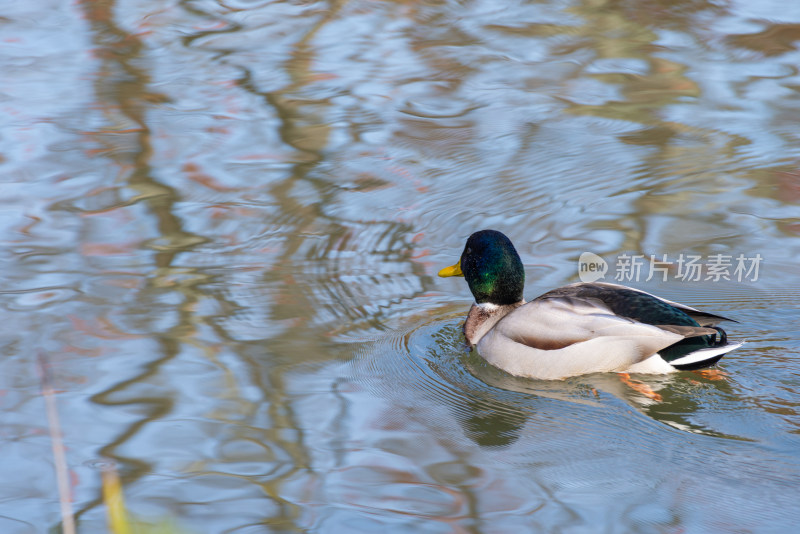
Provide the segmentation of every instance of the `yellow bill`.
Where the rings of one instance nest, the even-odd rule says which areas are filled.
[[[443,277],[464,276],[460,264],[460,260],[456,264],[448,267],[444,268],[438,272],[438,276]]]

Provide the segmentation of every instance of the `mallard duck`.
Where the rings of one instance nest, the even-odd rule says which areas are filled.
[[[524,268],[518,253],[508,237],[496,230],[481,230],[469,236],[459,262],[438,272],[441,277],[464,276],[475,300],[468,313],[463,329],[468,345],[477,347],[478,353],[491,364],[513,375],[538,379],[557,379],[597,372],[646,373],[669,373],[678,370],[695,370],[713,365],[726,353],[742,345],[727,342],[727,334],[716,324],[728,318],[695,309],[630,287],[605,282],[575,283],[549,291],[529,302],[523,300]]]

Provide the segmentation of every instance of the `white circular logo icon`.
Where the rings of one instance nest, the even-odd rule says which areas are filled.
[[[582,282],[593,282],[603,278],[608,270],[608,265],[604,259],[593,253],[589,252],[585,252],[580,255],[578,262],[578,271],[579,277]]]

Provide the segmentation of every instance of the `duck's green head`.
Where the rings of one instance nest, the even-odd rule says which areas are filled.
[[[513,304],[523,300],[524,270],[520,257],[510,240],[503,233],[493,230],[482,230],[472,234],[468,239],[459,262],[452,266],[443,269],[438,273],[440,277],[464,276],[477,304],[490,303],[500,305]]]

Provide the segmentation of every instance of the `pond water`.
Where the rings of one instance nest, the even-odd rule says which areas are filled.
[[[62,519],[37,357],[47,360],[61,421],[79,533],[107,533],[100,483],[103,466],[117,466],[131,513],[142,519],[169,518],[188,533],[789,532],[800,523],[800,2],[671,0],[451,1],[39,0],[5,3],[0,21],[0,174],[2,349],[0,364],[0,533],[56,532]],[[436,278],[437,270],[456,261],[467,235],[481,228],[501,229],[515,242],[527,269],[527,298],[578,279],[578,258],[588,251],[607,261],[606,281],[621,277],[626,283],[739,321],[726,326],[730,338],[748,342],[722,360],[714,373],[683,372],[667,377],[593,375],[555,382],[513,379],[464,349],[460,326],[472,299],[464,280]],[[692,256],[703,269],[694,278],[675,267]],[[623,271],[624,257],[640,260],[641,272]]]

